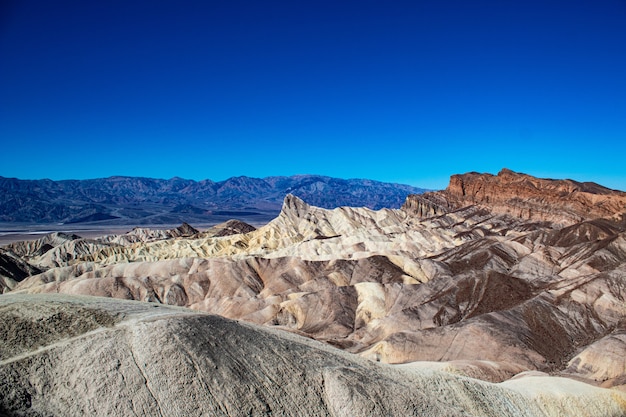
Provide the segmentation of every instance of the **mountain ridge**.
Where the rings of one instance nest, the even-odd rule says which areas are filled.
[[[413,186],[362,179],[342,179],[318,175],[298,175],[289,177],[278,176],[262,178],[239,176],[216,182],[209,180],[194,181],[175,177],[168,180],[139,177],[116,176],[98,179],[78,180],[22,180],[15,178],[0,177],[0,222],[27,223],[69,223],[128,224],[134,226],[144,224],[179,224],[183,222],[206,223],[220,223],[232,217],[229,212],[245,213],[246,220],[261,223],[272,219],[280,210],[285,194],[295,194],[315,205],[326,208],[342,206],[362,206],[376,209],[384,207],[397,208],[401,206],[407,195],[426,191]]]
[[[592,182],[580,182],[568,179],[562,180],[538,178],[504,168],[496,175],[474,172],[452,175],[448,187],[444,190],[409,196],[402,207],[421,217],[438,215],[472,205],[488,206],[494,213],[507,214],[520,219],[551,222],[565,226],[600,217],[612,217],[618,220],[626,211],[626,193],[618,190],[613,190]]]

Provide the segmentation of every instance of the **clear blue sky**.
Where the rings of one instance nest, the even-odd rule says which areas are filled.
[[[473,171],[496,173],[504,167],[538,176],[596,182],[626,191],[626,0],[414,1],[262,1],[2,0],[0,8],[0,175],[9,177],[65,179],[105,177],[115,175],[222,180],[237,175],[259,177],[305,173],[406,183],[431,188],[444,188],[451,174]]]

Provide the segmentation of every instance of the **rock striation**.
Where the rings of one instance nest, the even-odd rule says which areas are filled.
[[[446,190],[408,197],[403,208],[423,217],[440,214],[474,204],[488,206],[492,212],[510,215],[517,218],[539,221],[548,221],[559,224],[569,225],[582,221],[596,218],[613,217],[619,218],[626,210],[626,193],[609,189],[594,183],[563,180],[541,179],[506,169],[502,169],[497,175],[472,173],[452,176]]]

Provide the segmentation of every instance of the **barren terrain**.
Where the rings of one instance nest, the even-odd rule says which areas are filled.
[[[497,175],[470,173],[453,177],[447,190],[408,197],[402,209],[318,208],[290,194],[285,199],[279,216],[259,228],[234,220],[200,232],[187,224],[167,230],[137,228],[122,234],[91,238],[57,232],[35,241],[15,242],[0,248],[0,274],[10,315],[17,301],[50,302],[32,294],[88,295],[179,306],[253,324],[238,324],[233,332],[269,332],[282,347],[301,342],[346,360],[338,374],[315,362],[299,370],[282,353],[277,365],[264,354],[267,364],[247,362],[256,349],[227,356],[240,369],[254,369],[283,387],[282,379],[293,372],[305,379],[299,385],[311,384],[312,415],[535,415],[624,415],[626,332],[626,194],[589,183],[541,179],[504,170]],[[217,339],[192,347],[176,335],[182,327],[167,319],[162,330],[178,341],[175,349],[192,349],[201,397],[227,414],[246,415],[225,391],[242,389],[233,376],[223,379],[225,392],[209,399],[203,397],[217,389],[207,382],[207,347],[226,349]],[[278,391],[264,385],[261,404],[247,398],[253,413],[263,414],[262,403],[279,415],[295,413],[286,397],[308,394]],[[142,354],[154,371],[144,384],[175,365],[146,349]],[[184,310],[174,310],[195,322],[234,323]],[[6,347],[19,357],[30,349],[8,337]],[[62,309],[77,309],[84,302],[60,297]],[[204,325],[185,324],[196,337],[208,337]],[[149,407],[162,405],[159,395],[174,395],[160,387]],[[122,378],[120,370],[108,369],[101,378]],[[308,366],[320,370],[323,381],[310,376]],[[112,309],[135,305],[110,301]],[[68,366],[57,358],[50,366]],[[57,343],[47,339],[37,344]]]

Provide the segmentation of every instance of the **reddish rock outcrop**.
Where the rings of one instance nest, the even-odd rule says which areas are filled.
[[[421,217],[429,217],[472,205],[487,205],[494,214],[507,214],[520,219],[539,221],[548,221],[558,225],[569,225],[583,221],[598,218],[618,218],[626,212],[626,193],[610,189],[591,182],[579,182],[567,179],[563,180],[543,179],[503,169],[496,175],[473,172],[451,176],[449,185],[446,190],[410,196],[402,208]]]

